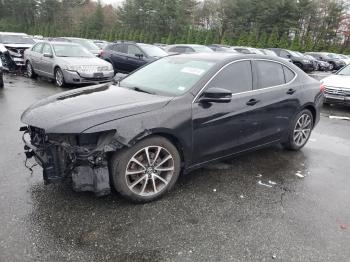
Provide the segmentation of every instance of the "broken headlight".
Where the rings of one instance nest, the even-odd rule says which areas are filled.
[[[94,133],[82,133],[77,136],[77,144],[80,146],[85,146],[92,145],[96,146],[102,144],[100,143],[104,144],[112,139],[116,131],[117,130],[108,130],[110,131],[106,131]]]

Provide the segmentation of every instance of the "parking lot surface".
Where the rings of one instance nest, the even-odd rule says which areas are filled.
[[[40,167],[34,167],[32,174],[24,165],[23,145],[19,131],[21,114],[32,102],[64,90],[54,86],[50,82],[40,79],[36,81],[24,77],[6,75],[5,86],[0,95],[0,261],[349,261],[350,255],[350,189],[350,121],[332,118],[328,116],[341,116],[350,117],[350,108],[338,106],[328,106],[323,109],[321,120],[304,149],[299,152],[286,151],[277,146],[208,166],[180,178],[174,190],[158,201],[142,205],[130,204],[115,193],[99,199],[91,193],[74,193],[69,185],[43,185]]]

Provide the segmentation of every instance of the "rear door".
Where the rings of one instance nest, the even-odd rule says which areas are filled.
[[[131,72],[135,70],[146,63],[146,62],[144,59],[146,55],[139,47],[133,44],[126,44],[127,50],[127,57],[126,55],[127,62],[127,71],[130,72]]]
[[[209,88],[216,87],[227,89],[233,92],[231,103],[201,103],[198,98],[194,102],[192,107],[193,117],[193,163],[194,165],[224,156],[237,152],[243,151],[260,144],[260,118],[264,109],[259,102],[254,104],[255,93],[253,89],[252,65],[250,60],[244,60],[231,63],[225,66],[206,86],[204,91]]]
[[[288,67],[280,63],[268,60],[253,60],[253,67],[254,77],[256,80],[254,86],[255,94],[254,99],[258,100],[261,108],[257,117],[260,119],[260,135],[263,143],[268,143],[274,141],[279,140],[288,128],[291,121],[294,117],[299,107],[298,92],[300,92],[299,84],[296,80],[296,74]]]
[[[116,43],[118,44],[113,44],[107,51],[109,52],[109,56],[115,70],[115,71],[124,73],[125,72],[127,71],[125,70],[126,64],[126,49],[125,44],[121,43]]]

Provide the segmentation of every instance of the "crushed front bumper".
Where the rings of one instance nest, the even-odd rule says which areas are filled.
[[[59,142],[50,140],[43,130],[33,127],[22,127],[19,131],[24,131],[22,138],[25,145],[24,148],[27,159],[34,157],[36,161],[43,169],[43,177],[45,184],[60,182],[66,179],[71,179],[74,191],[92,191],[98,196],[106,195],[110,193],[110,186],[109,175],[105,146],[100,144],[96,146],[103,149],[94,151],[86,147],[68,144],[68,141],[63,140]],[[111,151],[116,148],[108,147]]]

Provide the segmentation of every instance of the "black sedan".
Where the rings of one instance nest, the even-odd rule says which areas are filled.
[[[139,202],[147,202],[158,198],[173,187],[181,171],[185,173],[211,162],[279,143],[289,150],[299,150],[306,144],[314,127],[318,123],[320,116],[320,108],[323,102],[323,88],[318,81],[311,78],[296,66],[276,57],[253,55],[235,55],[227,53],[204,53],[169,56],[158,60],[136,71],[114,85],[104,84],[58,94],[40,101],[30,107],[22,114],[21,121],[27,125],[21,128],[27,157],[34,156],[43,169],[44,180],[48,183],[66,178],[72,179],[74,189],[79,191],[94,191],[98,196],[110,193],[110,183],[123,196],[132,201]]]

